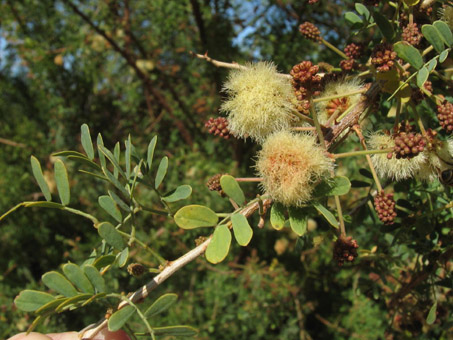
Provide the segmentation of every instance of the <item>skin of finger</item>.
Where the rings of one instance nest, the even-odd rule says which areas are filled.
[[[93,339],[94,340],[130,340],[130,339],[127,335],[127,333],[121,330],[114,332],[109,332],[107,328],[103,328]]]
[[[7,340],[52,340],[51,338],[47,336],[40,333],[32,332],[27,335],[26,333],[21,333],[17,334]]]

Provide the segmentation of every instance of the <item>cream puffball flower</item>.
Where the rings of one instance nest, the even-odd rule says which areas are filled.
[[[416,178],[426,181],[431,182],[437,180],[441,171],[452,168],[453,164],[453,139],[450,139],[446,141],[436,141],[436,143],[433,150],[429,150],[424,152],[426,155],[427,160],[420,168],[416,174]]]
[[[370,155],[374,166],[379,177],[388,178],[398,181],[414,177],[427,161],[427,157],[425,151],[412,158],[407,159],[402,158],[398,159],[394,156],[389,160],[386,153],[382,153]],[[379,150],[390,148],[394,148],[395,144],[394,139],[390,136],[382,132],[376,132],[369,136],[367,143],[370,149]]]
[[[333,161],[327,156],[325,151],[317,144],[314,136],[305,134],[293,134],[287,131],[280,131],[269,136],[263,144],[262,149],[259,153],[256,164],[256,168],[259,176],[263,178],[261,185],[264,191],[268,194],[276,201],[288,206],[300,206],[309,201],[313,190],[317,182],[323,178],[329,177],[329,171],[333,169]]]
[[[229,131],[234,135],[241,138],[245,138],[249,136],[253,139],[259,142],[263,142],[265,138],[273,132],[289,128],[293,117],[291,113],[294,110],[293,103],[295,97],[290,80],[278,74],[275,64],[267,62],[259,62],[259,63],[248,65],[246,69],[232,70],[223,88],[229,97],[221,106],[221,111],[227,114]]]
[[[357,104],[360,100],[362,93],[358,93],[349,96],[323,101],[316,103],[316,109],[319,121],[321,124],[325,124],[332,115],[336,114],[338,118],[344,112]],[[341,80],[332,82],[327,84],[323,92],[318,97],[318,98],[335,96],[343,94],[353,93],[363,89],[363,84],[359,79],[355,78],[350,80]]]

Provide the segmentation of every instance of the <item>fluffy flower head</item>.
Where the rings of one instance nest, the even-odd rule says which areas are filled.
[[[269,194],[273,199],[287,206],[300,206],[309,201],[316,182],[329,175],[329,170],[333,169],[333,163],[331,159],[327,157],[324,150],[317,144],[314,136],[305,134],[296,135],[286,131],[280,131],[269,136],[264,143],[261,151],[259,152],[256,167],[259,176],[264,179],[261,183],[263,190]]]
[[[425,152],[426,156],[426,161],[420,168],[416,174],[416,177],[419,179],[430,182],[437,180],[441,171],[451,168],[453,164],[453,139],[450,139],[446,141],[441,141],[437,140],[435,144],[433,149]]]
[[[379,177],[390,178],[397,181],[414,177],[417,174],[427,161],[427,157],[425,152],[423,152],[414,157],[409,159],[403,158],[397,159],[394,155],[390,160],[385,153],[373,154],[371,157],[373,164]],[[371,149],[378,150],[390,148],[395,148],[395,142],[393,137],[382,132],[378,132],[371,135],[368,140],[368,144]]]
[[[221,110],[228,115],[228,128],[233,135],[243,138],[248,136],[262,143],[267,136],[276,131],[289,128],[292,120],[292,115],[294,95],[290,80],[278,74],[275,64],[264,62],[259,62],[259,63],[248,65],[247,69],[232,70],[223,90],[229,95],[229,99],[222,104]]]
[[[316,109],[320,123],[324,124],[334,113],[338,117],[347,110],[354,106],[359,102],[361,95],[360,93],[353,95],[316,103]],[[355,78],[350,80],[340,80],[327,84],[323,92],[318,97],[327,97],[350,93],[361,90],[363,86],[360,80]]]

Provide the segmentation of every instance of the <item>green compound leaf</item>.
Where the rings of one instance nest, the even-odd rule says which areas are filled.
[[[218,219],[218,217],[214,211],[207,207],[199,205],[190,205],[184,207],[177,211],[174,217],[175,222],[180,228],[185,229],[192,229],[202,227],[207,227],[216,226]]]
[[[55,310],[57,312],[61,312],[64,310],[69,309],[80,302],[85,301],[93,296],[90,294],[79,294],[77,295],[67,299],[59,305],[58,306]]]
[[[426,321],[428,325],[432,325],[435,321],[436,320],[437,308],[437,300],[432,306],[430,309],[426,319]]]
[[[168,157],[166,156],[164,156],[161,161],[158,168],[155,179],[155,189],[159,189],[158,188],[161,184],[167,172],[168,168]]]
[[[440,32],[432,25],[424,24],[421,29],[422,33],[425,38],[434,48],[438,53],[442,52],[444,49],[444,41],[442,37]]]
[[[55,297],[50,294],[38,291],[32,290],[25,290],[20,292],[20,294],[15,298],[14,302],[17,308],[23,311],[28,312],[36,311],[43,306],[55,300]]]
[[[231,215],[231,221],[233,226],[233,230],[235,238],[239,245],[243,246],[247,246],[252,238],[253,234],[253,231],[248,222],[247,218],[243,215],[239,213],[238,213]]]
[[[116,331],[122,328],[131,316],[132,317],[136,310],[135,308],[129,305],[127,305],[124,307],[112,314],[108,321],[108,327],[109,331]]]
[[[99,270],[114,263],[116,256],[114,255],[105,255],[98,258],[94,261],[93,266]]]
[[[147,155],[147,161],[148,169],[151,169],[152,164],[154,155],[154,153],[157,141],[157,136],[154,136],[150,142],[148,146]]]
[[[66,279],[63,275],[55,271],[50,272],[46,273],[41,277],[43,282],[48,288],[52,289],[62,295],[67,297],[71,297],[79,294],[70,281]]]
[[[452,47],[453,43],[453,36],[452,32],[449,27],[444,21],[440,20],[433,22],[433,25],[438,31],[445,44],[450,47]]]
[[[192,337],[198,334],[198,330],[189,326],[179,325],[181,326],[177,326],[157,327],[153,328],[154,334],[158,336],[164,335],[169,336],[177,336]]]
[[[121,223],[122,221],[122,215],[119,209],[116,205],[114,200],[109,196],[107,195],[103,195],[98,198],[99,205],[111,216],[118,222]]]
[[[322,214],[327,221],[334,227],[338,229],[339,228],[339,224],[335,217],[331,212],[318,202],[314,202],[313,205],[318,211],[318,212]]]
[[[392,41],[394,34],[394,30],[392,25],[388,19],[377,11],[373,11],[373,17],[381,33],[389,42]]]
[[[47,201],[51,201],[52,199],[50,191],[47,183],[44,178],[42,171],[41,166],[37,158],[33,156],[30,157],[30,158],[32,170],[34,176],[44,196]]]
[[[73,263],[70,263],[63,265],[62,270],[66,277],[78,288],[84,293],[94,294],[94,289],[91,283],[85,274],[79,266]]]
[[[429,73],[428,69],[424,66],[418,72],[416,78],[416,83],[419,88],[422,88],[424,84],[428,78],[429,77]]]
[[[273,228],[277,230],[281,230],[284,226],[286,220],[285,215],[285,207],[281,204],[277,202],[275,202],[272,206],[270,216],[270,221]]]
[[[114,226],[108,222],[102,222],[102,223],[98,225],[98,232],[101,237],[110,245],[114,247],[115,249],[120,250],[120,251],[124,249],[125,245],[124,241],[120,233],[116,230]]]
[[[104,279],[96,267],[92,265],[86,265],[82,267],[85,274],[98,293],[102,293],[106,291],[105,281]]]
[[[170,294],[165,294],[161,296],[145,311],[144,315],[148,318],[163,312],[169,308],[177,301],[178,297],[177,295],[173,293],[168,293]]]
[[[67,171],[63,162],[59,159],[54,163],[55,180],[59,195],[61,203],[65,206],[69,204],[70,198],[70,190],[68,176]]]
[[[171,203],[179,201],[187,198],[191,195],[192,191],[192,187],[189,185],[182,185],[180,186],[179,186],[175,189],[168,193],[167,193],[165,197],[162,197],[162,200],[167,201],[165,202]]]
[[[408,43],[403,41],[400,41],[393,45],[394,50],[400,58],[407,62],[416,69],[418,70],[424,65],[422,56],[418,50],[414,47]]]
[[[208,261],[214,264],[218,263],[224,260],[228,254],[231,242],[232,237],[230,231],[226,225],[219,225],[215,230],[211,241],[208,246],[206,250],[205,255]]]
[[[245,201],[245,197],[243,192],[235,178],[229,175],[223,175],[220,180],[220,184],[222,189],[228,197],[229,196],[235,202],[239,205],[241,206],[243,205]]]
[[[94,151],[90,133],[89,128],[87,124],[83,124],[81,127],[81,140],[82,146],[89,159],[92,160],[94,159]]]
[[[308,221],[308,215],[306,209],[292,207],[288,209],[289,213],[289,219],[291,228],[298,236],[302,236],[306,233],[307,229]]]

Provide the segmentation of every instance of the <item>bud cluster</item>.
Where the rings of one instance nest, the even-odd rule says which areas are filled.
[[[385,43],[376,45],[372,53],[371,58],[371,63],[375,65],[378,72],[386,72],[390,70],[393,66],[395,62],[397,55],[394,51],[392,45],[387,43]]]
[[[401,131],[394,136],[394,140],[395,144],[394,151],[397,159],[404,158],[412,158],[416,156],[420,153],[424,151],[426,145],[426,141],[420,133],[408,132]]]
[[[423,35],[420,32],[416,23],[410,23],[405,27],[403,28],[402,37],[402,39],[410,44],[415,46],[419,44]]]
[[[351,43],[344,48],[344,52],[348,58],[353,59],[359,59],[362,53],[362,45],[353,43]]]
[[[392,194],[386,194],[382,191],[376,195],[374,199],[374,205],[379,218],[384,224],[389,225],[393,224],[394,220],[397,215],[395,211],[395,202]]]
[[[302,35],[307,39],[311,40],[315,42],[320,42],[322,39],[320,30],[313,24],[309,22],[304,22],[299,26],[299,30]]]
[[[229,139],[230,135],[228,128],[228,122],[226,118],[222,117],[212,118],[212,117],[205,123],[205,127],[208,129],[209,133],[210,133],[216,136],[218,135],[225,139]]]
[[[209,190],[212,191],[218,191],[223,197],[224,193],[220,184],[220,178],[225,174],[216,174],[209,179],[206,184]]]
[[[346,237],[340,236],[334,244],[333,255],[334,260],[336,260],[339,266],[343,266],[344,262],[353,262],[358,255],[357,250],[359,246],[356,240],[355,240],[350,236]]]
[[[136,263],[132,263],[128,265],[127,270],[129,274],[135,277],[139,277],[143,275],[146,271],[146,269],[142,264]]]
[[[437,109],[438,113],[437,115],[439,122],[442,127],[447,133],[451,133],[453,130],[453,104],[445,100],[442,104],[438,105]]]
[[[300,112],[308,113],[309,103],[307,99],[311,96],[319,94],[321,89],[321,84],[322,78],[317,74],[319,70],[319,66],[313,64],[309,61],[303,61],[293,67],[289,74],[292,76],[292,85],[295,91],[295,94],[299,104],[297,108]]]

